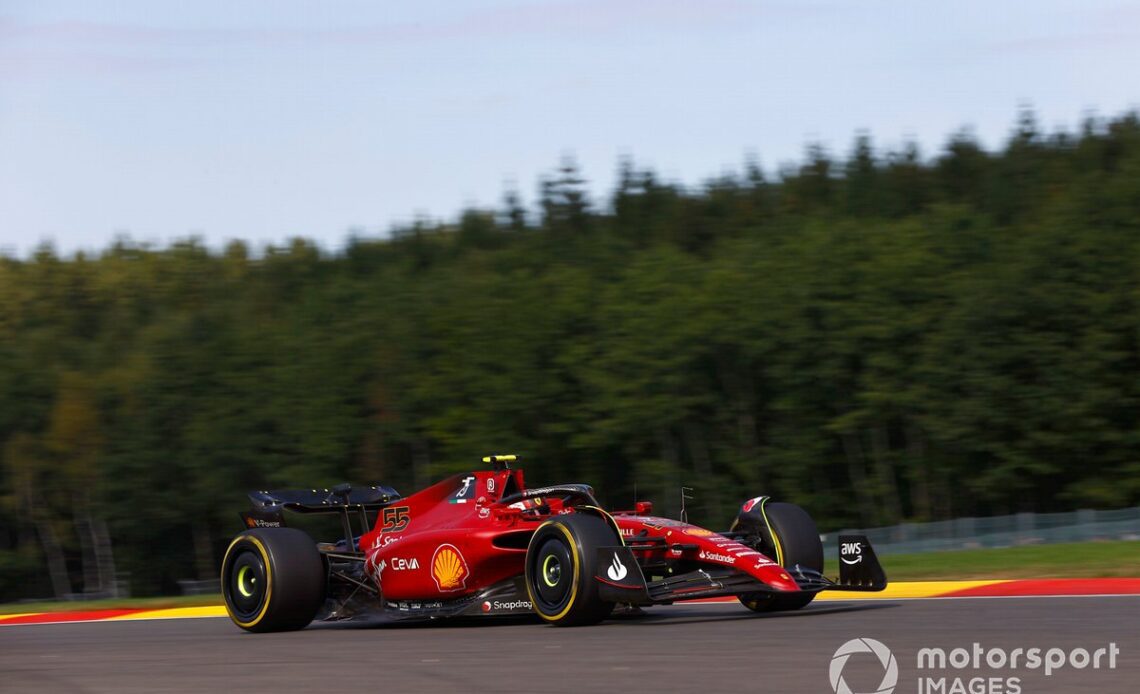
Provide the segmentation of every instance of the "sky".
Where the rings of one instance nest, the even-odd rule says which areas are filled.
[[[1140,106],[1140,2],[971,0],[750,1],[744,0],[422,0],[407,3],[345,0],[197,0],[193,2],[0,0],[0,253],[22,257],[47,240],[63,253],[98,252],[120,236],[159,246],[194,235],[216,248],[237,237],[258,247],[302,235],[335,252],[351,233],[376,237],[417,218],[453,220],[464,207],[495,208],[512,185],[533,206],[540,177],[551,173],[564,155],[574,155],[602,208],[623,156],[687,187],[733,170],[754,156],[769,173],[800,158],[807,142],[818,142],[842,157],[858,131],[868,131],[879,148],[898,147],[911,138],[934,157],[952,132],[968,126],[988,148],[1002,145],[1021,106],[1031,105],[1044,129],[1074,129],[1086,115],[1115,116]]]

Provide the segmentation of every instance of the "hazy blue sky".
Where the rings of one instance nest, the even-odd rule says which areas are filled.
[[[527,202],[533,201],[538,176],[553,169],[563,153],[574,152],[597,193],[607,192],[622,154],[688,185],[738,167],[752,151],[769,171],[799,156],[809,139],[845,154],[857,129],[869,129],[879,145],[896,146],[911,136],[932,156],[952,130],[970,124],[988,147],[1002,142],[1021,103],[1032,103],[1045,127],[1075,127],[1084,114],[1116,115],[1140,104],[1140,3],[1107,1],[883,0],[824,2],[621,0],[211,1],[195,2],[0,0],[0,251],[22,255],[46,238],[65,251],[104,248],[117,232],[156,243],[198,233],[215,245],[234,236],[260,243],[302,234],[336,249],[352,226],[376,235],[417,215],[452,218],[464,204],[498,205],[506,181],[516,181]]]

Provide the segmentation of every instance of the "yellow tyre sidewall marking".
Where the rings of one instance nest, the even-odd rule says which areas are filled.
[[[580,557],[574,537],[565,525],[551,521],[546,521],[535,532],[536,537],[546,526],[553,526],[564,535],[570,548],[573,561],[573,570],[570,599],[565,607],[558,614],[550,616],[545,614],[539,610],[539,603],[532,587],[532,582],[529,578],[525,581],[528,593],[536,613],[543,619],[549,622],[556,622],[563,618],[572,608],[575,604],[578,590],[578,580],[580,572]]]
[[[770,535],[773,540],[777,554],[777,563],[784,568],[784,562],[783,558],[782,545],[780,539],[772,527],[767,514],[766,507],[769,499],[765,499],[761,506],[761,512]]]
[[[261,609],[255,618],[247,622],[241,622],[230,608],[229,601],[226,601],[227,612],[232,620],[239,626],[245,628],[251,628],[255,626],[263,619],[269,608],[271,602],[273,586],[271,564],[267,550],[259,539],[251,535],[239,535],[231,544],[227,550],[223,563],[223,567],[227,567],[227,561],[235,546],[244,541],[248,541],[256,547],[262,558],[266,575],[266,595]],[[223,587],[226,586],[227,578],[224,573],[221,578]]]

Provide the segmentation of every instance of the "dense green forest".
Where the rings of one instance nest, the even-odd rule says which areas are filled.
[[[609,506],[628,507],[636,494],[675,514],[681,485],[694,487],[691,519],[720,527],[741,499],[763,493],[802,503],[826,529],[974,515],[1132,505],[1140,500],[1140,125],[1136,113],[1109,120],[1089,119],[1078,133],[1044,133],[1026,112],[998,150],[986,150],[966,130],[951,137],[940,152],[877,151],[866,135],[840,156],[810,146],[802,162],[773,176],[756,167],[684,189],[626,161],[610,198],[593,199],[570,160],[541,182],[539,209],[526,212],[511,193],[500,210],[469,210],[453,223],[412,224],[383,239],[354,238],[333,254],[303,240],[264,250],[236,243],[214,253],[195,240],[156,250],[122,240],[99,254],[62,257],[47,246],[25,259],[0,257],[0,599],[106,589],[114,572],[129,572],[135,594],[176,590],[176,579],[214,576],[248,489],[380,481],[407,491],[499,451],[523,454],[530,482],[591,482]]]

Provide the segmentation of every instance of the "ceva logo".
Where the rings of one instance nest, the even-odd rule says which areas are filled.
[[[860,638],[850,640],[839,647],[833,656],[829,670],[830,683],[835,694],[891,694],[894,690],[898,680],[898,668],[897,661],[888,647],[875,639],[867,638]],[[884,675],[877,689],[871,692],[853,692],[843,677],[843,671],[851,655],[869,653],[875,655],[884,669]]]

